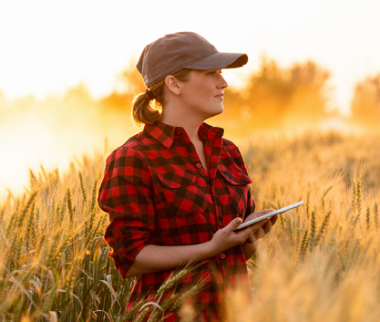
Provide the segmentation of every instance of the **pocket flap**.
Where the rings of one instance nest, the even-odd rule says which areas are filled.
[[[248,175],[241,171],[227,170],[220,170],[220,172],[226,181],[233,185],[245,185],[250,184],[253,182],[251,178]]]
[[[164,174],[158,174],[157,176],[162,183],[168,188],[178,188],[186,186],[191,184],[195,182],[196,180],[196,176],[187,172],[184,172],[181,174],[173,172],[168,172]]]

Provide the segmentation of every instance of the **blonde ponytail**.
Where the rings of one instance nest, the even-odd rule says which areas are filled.
[[[165,103],[165,97],[164,93],[165,83],[165,79],[164,79],[154,84],[148,89],[150,93],[154,95],[153,99],[149,96],[147,92],[141,93],[136,96],[133,101],[132,116],[134,123],[138,125],[143,124],[151,125],[157,121],[160,121],[163,107]],[[171,75],[181,81],[185,82],[188,81],[189,76],[191,69],[183,69]]]

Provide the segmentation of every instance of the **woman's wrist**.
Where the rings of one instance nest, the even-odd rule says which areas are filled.
[[[247,262],[257,251],[259,243],[258,239],[256,242],[252,243],[245,243],[241,245]]]
[[[204,243],[203,244],[205,248],[205,253],[208,259],[209,258],[217,255],[221,252],[218,252],[218,250],[213,239],[210,240]]]

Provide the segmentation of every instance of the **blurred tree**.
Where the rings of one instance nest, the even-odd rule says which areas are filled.
[[[110,108],[115,110],[122,111],[126,111],[130,112],[132,106],[132,102],[136,94],[144,92],[146,87],[144,83],[141,75],[135,66],[135,62],[132,58],[128,65],[117,77],[115,81],[114,86],[115,90],[108,96],[103,99],[100,103],[102,107],[109,110]]]
[[[319,67],[313,61],[307,61],[306,63],[302,64],[295,63],[289,70],[290,77],[289,77],[292,89],[292,97],[287,107],[286,114],[284,121],[288,122],[291,126],[295,122],[300,122],[313,123],[321,119],[327,115],[329,102],[329,93],[332,89],[326,85],[331,75],[330,72]]]
[[[124,84],[125,88],[123,92],[128,94],[129,95],[133,96],[142,92],[145,92],[146,87],[143,80],[142,76],[135,66],[137,64],[132,60],[131,60],[128,67],[122,73],[120,77],[121,79],[122,84]]]
[[[370,127],[380,127],[380,73],[372,77],[368,77],[361,82],[360,82],[355,86],[354,95],[351,104],[351,109],[352,113],[353,121],[365,126]]]
[[[65,95],[62,99],[62,102],[66,104],[68,106],[72,106],[76,108],[78,104],[92,102],[92,98],[87,87],[85,83],[81,82],[79,84],[74,87],[69,88]]]
[[[293,64],[289,69],[280,68],[276,62],[264,55],[261,59],[261,63],[260,70],[255,74],[251,75],[246,87],[240,90],[227,89],[225,97],[225,104],[227,107],[225,116],[220,116],[220,120],[224,119],[227,123],[231,118],[236,120],[235,125],[237,129],[247,129],[287,127],[293,126],[295,121],[300,121],[313,123],[326,115],[327,107],[329,99],[327,94],[329,90],[326,83],[330,76],[329,72],[319,67],[312,60],[302,64],[298,63]]]

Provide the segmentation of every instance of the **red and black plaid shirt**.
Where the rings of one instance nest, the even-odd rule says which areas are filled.
[[[115,265],[123,277],[133,263],[138,253],[147,245],[151,244],[164,246],[197,244],[210,241],[217,230],[227,225],[238,216],[242,218],[254,212],[255,205],[250,192],[250,180],[242,157],[236,145],[222,137],[224,130],[204,123],[200,126],[198,134],[203,143],[208,172],[203,168],[194,146],[183,128],[170,126],[161,122],[157,122],[153,125],[145,125],[143,131],[133,136],[120,147],[114,150],[107,159],[105,174],[100,188],[98,201],[101,208],[109,214],[110,221],[104,236],[106,242],[113,250],[107,254],[114,259]],[[249,285],[245,256],[240,245],[209,259],[201,266],[203,279],[207,280],[201,292],[191,298],[202,321],[221,321],[223,290],[242,282]],[[161,285],[169,276],[172,271],[168,270],[137,276],[126,311],[132,308],[144,295],[153,296]],[[198,273],[194,272],[184,277],[177,287],[193,281]],[[178,312],[168,314],[166,321],[179,321]],[[165,300],[173,293],[167,292]]]

